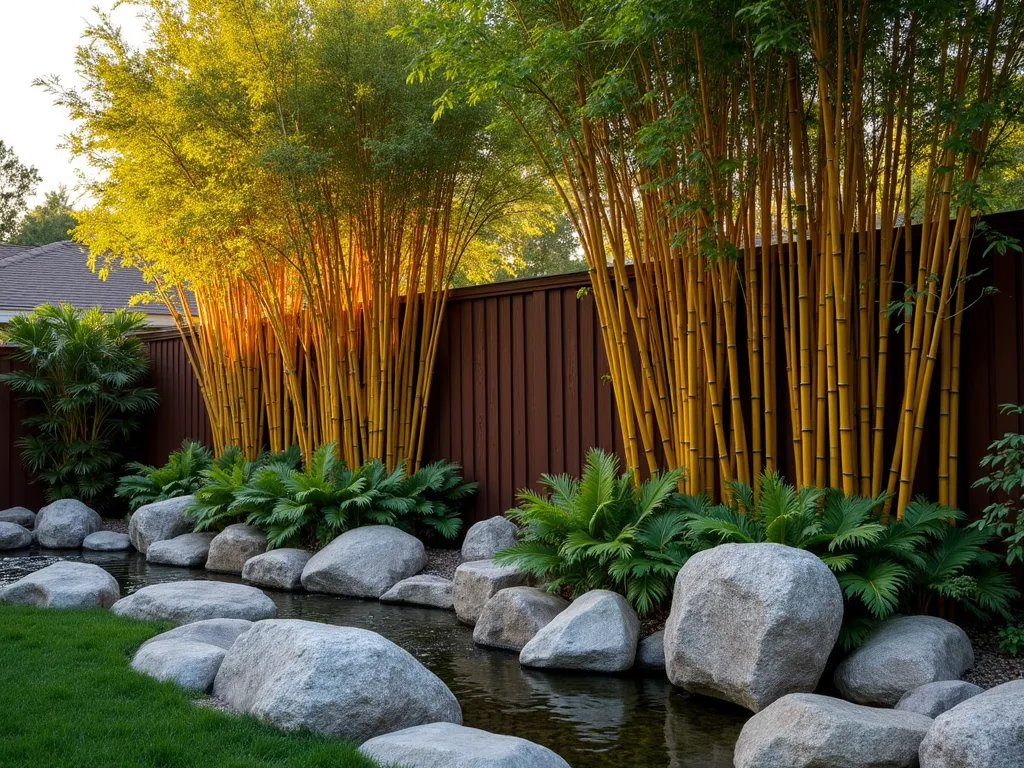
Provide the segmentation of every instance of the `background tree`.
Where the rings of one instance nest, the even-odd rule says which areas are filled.
[[[26,213],[21,219],[11,242],[26,245],[42,245],[71,239],[71,231],[77,226],[78,222],[72,209],[66,187],[62,185],[57,190],[46,193],[44,202]]]
[[[36,186],[41,180],[36,169],[21,162],[12,148],[0,140],[0,242],[6,242],[16,231],[19,220],[26,207],[27,198],[32,195]]]

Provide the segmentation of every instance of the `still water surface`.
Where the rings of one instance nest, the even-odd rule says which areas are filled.
[[[669,684],[663,675],[595,676],[532,671],[519,667],[517,654],[475,646],[471,629],[459,624],[452,612],[322,595],[288,593],[266,590],[278,606],[279,618],[296,618],[374,630],[404,648],[445,681],[460,701],[466,726],[522,737],[551,748],[577,768],[731,768],[734,745],[747,714],[726,704],[685,694]],[[122,597],[150,584],[191,579],[211,579],[240,582],[240,578],[198,570],[148,564],[138,552],[122,553],[30,551],[0,554],[0,586],[60,559],[90,562],[104,567],[119,581]]]

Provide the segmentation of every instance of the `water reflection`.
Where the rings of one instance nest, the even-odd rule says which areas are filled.
[[[731,768],[734,745],[746,716],[742,711],[714,701],[688,696],[657,675],[597,676],[522,670],[516,653],[480,648],[473,643],[471,629],[459,624],[451,612],[320,595],[268,591],[282,616],[364,628],[377,632],[409,651],[449,685],[462,705],[466,725],[525,738],[552,748],[577,768]],[[191,579],[210,579],[239,582],[237,577],[198,570],[148,564],[138,553],[25,550],[0,554],[0,586],[61,559],[89,562],[105,568],[118,580],[124,596],[150,584]]]

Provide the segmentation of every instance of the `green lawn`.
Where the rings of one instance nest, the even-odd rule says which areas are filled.
[[[171,684],[159,682],[130,670],[129,662],[137,646],[160,630],[162,625],[119,618],[105,610],[40,610],[0,604],[0,766],[119,768],[128,767],[193,766],[207,768],[266,766],[330,766],[334,768],[372,768],[373,762],[359,755],[352,744],[306,734],[286,734],[253,720],[191,705],[188,695]]]

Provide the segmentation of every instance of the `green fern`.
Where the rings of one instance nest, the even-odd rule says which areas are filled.
[[[135,462],[126,465],[133,473],[122,477],[116,489],[116,495],[127,500],[132,512],[146,504],[177,497],[194,494],[203,484],[202,472],[212,465],[213,459],[211,451],[199,442],[185,439],[180,449],[171,453],[166,464],[159,468]]]

